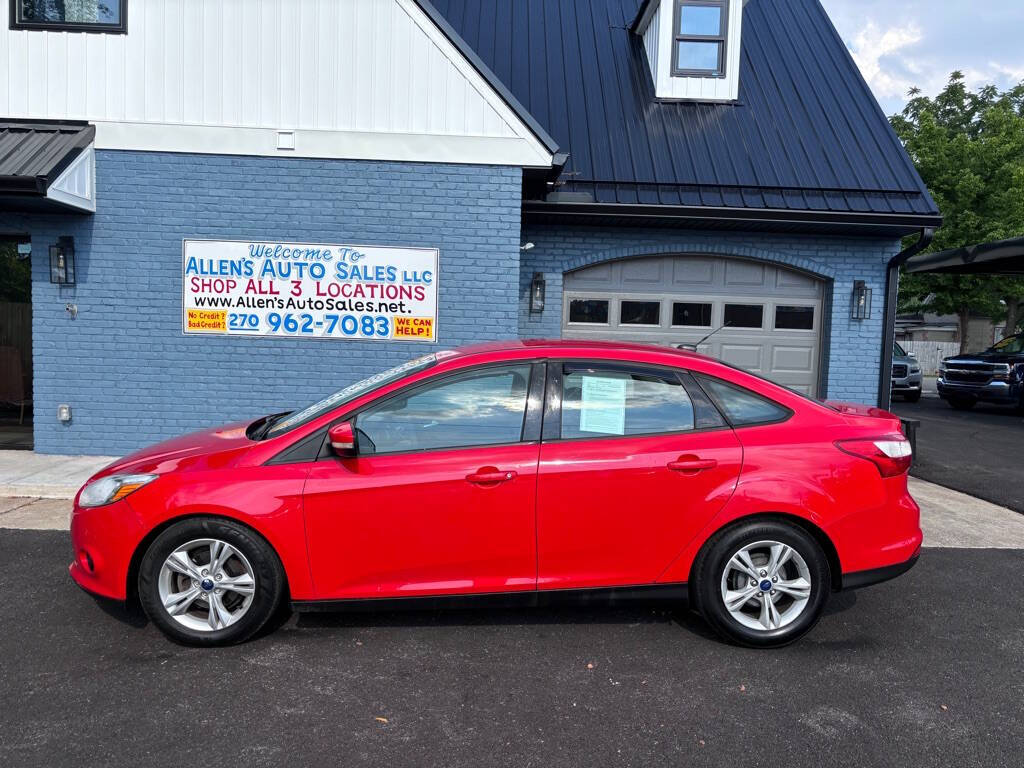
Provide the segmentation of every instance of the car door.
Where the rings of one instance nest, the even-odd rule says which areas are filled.
[[[327,457],[315,463],[303,491],[310,560],[315,589],[321,599],[431,595],[535,589],[536,582],[535,496],[544,367],[526,362],[479,367],[436,378],[370,404],[353,417],[358,451],[353,458]]]
[[[742,461],[742,445],[692,377],[669,369],[602,363],[549,363],[549,384],[538,475],[537,517],[538,535],[538,588],[543,589],[649,584],[655,581],[689,542],[723,506],[735,488]]]

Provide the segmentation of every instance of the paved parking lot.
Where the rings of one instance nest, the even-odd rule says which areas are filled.
[[[74,587],[65,573],[69,546],[65,530],[0,530],[0,701],[0,764],[22,766],[271,765],[520,766],[598,765],[1019,766],[1024,718],[1024,593],[1011,587],[1024,561],[1024,549],[987,549],[987,543],[1024,547],[1018,516],[982,505],[969,511],[947,492],[925,489],[945,508],[929,518],[930,538],[958,546],[926,549],[918,566],[896,581],[835,597],[818,627],[799,644],[780,651],[753,651],[724,645],[686,610],[604,609],[308,615],[288,618],[277,631],[242,646],[205,652],[173,645],[138,617],[94,600]]]
[[[955,411],[936,396],[926,396],[917,403],[893,402],[892,410],[901,416],[921,420],[913,475],[1024,513],[1024,417],[1008,408],[980,404],[970,411]]]

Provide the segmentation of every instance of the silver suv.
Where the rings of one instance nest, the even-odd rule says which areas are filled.
[[[917,402],[921,397],[923,379],[919,362],[912,355],[907,353],[898,343],[894,343],[891,385],[893,395],[900,395],[909,402]]]

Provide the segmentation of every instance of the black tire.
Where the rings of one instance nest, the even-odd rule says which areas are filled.
[[[757,648],[777,648],[796,641],[813,628],[819,619],[831,591],[831,574],[827,557],[813,537],[797,525],[773,518],[764,518],[736,524],[715,535],[703,548],[694,565],[690,587],[692,602],[712,628],[723,638],[739,645]],[[777,629],[751,629],[732,616],[726,607],[722,592],[722,580],[730,559],[744,547],[762,541],[779,542],[793,548],[800,556],[808,568],[811,585],[810,594],[803,609],[791,622]],[[747,608],[760,605],[758,596]]]
[[[910,403],[914,403],[918,402],[921,398],[921,391],[915,391],[917,392],[908,393],[904,396],[906,401]]]
[[[969,398],[950,398],[948,402],[953,409],[966,411],[974,408],[977,401]]]
[[[207,647],[228,645],[243,642],[258,632],[279,609],[286,590],[285,575],[279,559],[270,545],[252,530],[240,524],[225,519],[197,517],[184,520],[168,527],[151,543],[140,564],[138,579],[138,592],[141,604],[148,617],[169,638],[182,644]],[[255,584],[250,605],[236,621],[221,629],[199,630],[187,627],[171,616],[160,597],[160,573],[167,558],[178,548],[196,539],[215,539],[225,542],[242,554],[252,568]],[[195,610],[202,610],[200,600]]]

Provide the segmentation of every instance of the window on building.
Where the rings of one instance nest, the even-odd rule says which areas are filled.
[[[712,304],[706,303],[673,302],[672,321],[673,326],[711,327]]]
[[[620,325],[660,325],[660,301],[634,301],[622,300],[620,304]]]
[[[126,0],[11,0],[12,13],[10,23],[10,29],[30,29],[119,33],[126,33]]]
[[[814,308],[809,306],[790,306],[778,305],[775,312],[775,328],[790,330],[813,330]]]
[[[608,324],[609,314],[609,301],[593,299],[571,299],[569,313],[569,323]]]
[[[719,77],[725,75],[725,61],[728,21],[728,0],[676,0],[672,64],[672,75],[677,76],[702,76]]]
[[[763,313],[764,309],[763,305],[743,304],[730,304],[726,303],[724,309],[724,324],[731,328],[761,328],[763,324]]]

